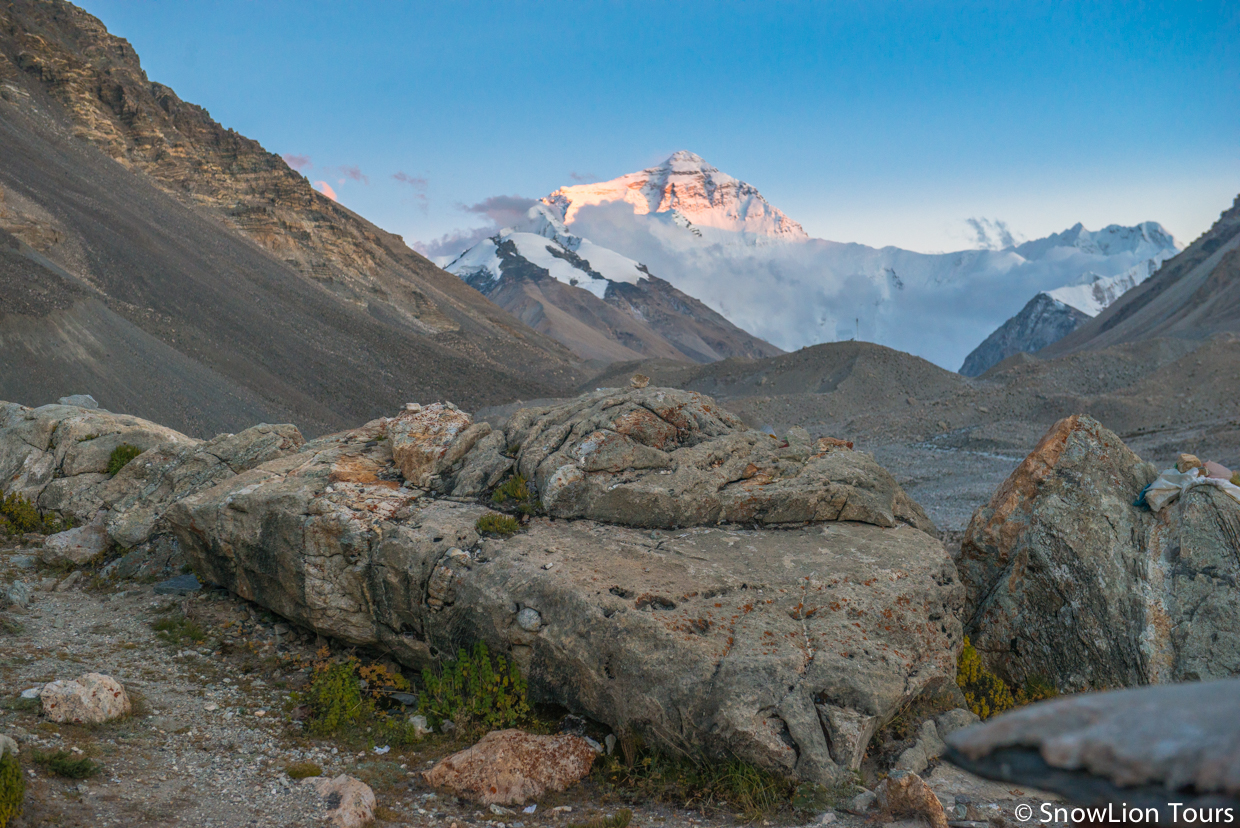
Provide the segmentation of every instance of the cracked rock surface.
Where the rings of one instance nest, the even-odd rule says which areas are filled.
[[[827,438],[812,442],[804,429],[794,429],[786,441],[750,428],[707,396],[677,389],[648,387],[602,390],[550,406],[525,409],[516,413],[504,428],[508,446],[515,448],[515,469],[534,484],[545,510],[553,517],[591,519],[632,526],[666,529],[722,523],[793,525],[811,521],[857,521],[884,527],[909,525],[933,534],[935,528],[923,511],[869,454],[853,451],[840,441]]]
[[[1132,505],[1135,498],[1158,472],[1129,449],[1117,435],[1087,415],[1075,415],[1057,422],[968,525],[957,566],[968,593],[966,629],[979,653],[1003,677],[1019,686],[1032,675],[1052,680],[1065,690],[1224,678],[1240,674],[1240,505],[1216,488],[1193,488],[1155,514]]]
[[[662,533],[588,520],[531,519],[523,532],[507,540],[481,538],[474,526],[486,508],[437,498],[401,482],[390,440],[381,440],[390,421],[378,420],[358,429],[314,440],[298,450],[182,499],[167,514],[179,542],[199,575],[313,630],[348,643],[381,648],[415,669],[468,642],[485,641],[493,651],[511,653],[527,676],[532,700],[553,702],[671,749],[734,755],[808,780],[831,781],[843,769],[856,767],[873,730],[932,682],[952,678],[962,636],[956,613],[964,595],[951,561],[939,541],[907,523],[828,522],[781,531],[712,526]],[[726,416],[689,406],[699,449],[718,431],[736,437]],[[644,425],[673,439],[674,427],[652,414]],[[708,398],[685,394],[686,402],[708,406]],[[646,416],[632,406],[632,420]]]

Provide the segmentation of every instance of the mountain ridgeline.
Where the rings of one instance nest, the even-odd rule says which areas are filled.
[[[579,359],[407,247],[401,240],[311,189],[310,183],[257,143],[222,126],[167,87],[148,80],[133,49],[93,17],[68,3],[22,0],[0,7],[0,269],[6,300],[0,310],[0,398],[40,405],[70,393],[93,393],[103,406],[149,417],[204,436],[259,421],[296,421],[312,435],[370,418],[410,400],[447,398],[467,407],[560,393],[588,375]]]

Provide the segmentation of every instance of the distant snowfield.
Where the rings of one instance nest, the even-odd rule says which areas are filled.
[[[694,154],[680,151],[662,165],[602,183],[561,188],[542,200],[522,224],[495,237],[512,239],[526,259],[601,296],[607,280],[626,281],[642,277],[638,264],[721,313],[732,323],[786,350],[857,337],[917,355],[955,371],[970,351],[1039,292],[1044,292],[1093,316],[1180,249],[1170,234],[1154,221],[1127,228],[1114,225],[1090,232],[1078,224],[1063,232],[1001,250],[975,249],[939,255],[808,238],[800,226],[766,201],[756,189],[717,170]],[[462,277],[488,265],[499,276],[492,240],[470,249],[448,267]],[[546,251],[548,239],[578,254],[605,278],[584,285],[580,271]]]

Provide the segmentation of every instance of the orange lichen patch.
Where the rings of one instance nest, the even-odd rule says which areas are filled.
[[[1013,537],[1024,529],[1024,521],[1013,519],[1013,514],[1026,504],[1032,501],[1041,485],[1052,473],[1072,434],[1078,430],[1087,427],[1081,420],[1080,415],[1073,415],[1058,421],[1043,437],[1034,449],[1000,487],[990,501],[988,507],[992,512],[981,530],[984,534],[994,535],[996,526],[1002,536]],[[967,533],[970,537],[976,533],[972,523]],[[1002,548],[1008,548],[1010,544],[1002,542]]]
[[[629,437],[637,442],[653,448],[664,450],[675,446],[677,433],[675,427],[648,410],[643,408],[634,408],[616,418],[612,424],[615,431]]]
[[[831,437],[822,437],[817,440],[816,445],[816,456],[821,456],[832,451],[839,450],[853,450],[854,446],[854,442]]]
[[[350,483],[379,486],[395,489],[400,488],[400,484],[395,481],[378,479],[377,474],[382,468],[379,463],[365,456],[350,455],[342,457],[333,464],[329,477],[329,483]]]

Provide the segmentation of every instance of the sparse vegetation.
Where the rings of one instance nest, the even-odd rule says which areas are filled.
[[[490,513],[480,517],[476,523],[476,530],[483,535],[490,535],[505,538],[510,537],[519,531],[520,525],[516,518],[506,515]]]
[[[631,821],[632,817],[632,812],[628,809],[621,809],[611,816],[607,817],[596,817],[584,823],[569,823],[568,828],[627,828]]]
[[[308,732],[316,736],[344,738],[361,738],[365,735],[367,741],[381,740],[398,745],[411,743],[418,738],[411,725],[391,715],[380,705],[390,691],[408,692],[410,684],[403,676],[378,663],[364,664],[354,656],[339,660],[332,660],[326,646],[318,652],[309,688],[296,697],[308,710],[306,725]]]
[[[160,619],[154,622],[152,626],[161,640],[176,646],[182,646],[188,643],[200,643],[206,640],[206,634],[199,623],[178,612],[169,617]]]
[[[1016,701],[1005,682],[985,667],[979,655],[966,636],[958,663],[957,683],[963,692],[970,710],[984,720],[1015,706]]]
[[[537,502],[533,497],[526,480],[521,474],[517,473],[511,476],[492,493],[492,503],[498,506],[513,508],[523,514],[534,514],[537,509]]]
[[[16,493],[0,496],[0,533],[18,535],[29,532],[48,534],[59,532],[71,527],[71,521],[62,521],[52,512],[41,513],[33,503],[26,497]]]
[[[1025,684],[1014,693],[1002,679],[986,668],[976,650],[966,636],[958,664],[957,683],[961,688],[971,710],[983,719],[988,718],[1011,708],[1060,696],[1056,686],[1048,678],[1034,675],[1027,677]]]
[[[839,804],[845,797],[834,789],[802,784],[779,776],[736,758],[723,762],[710,762],[687,756],[676,757],[635,747],[634,761],[630,764],[619,756],[605,756],[593,772],[596,782],[634,800],[670,802],[685,808],[696,808],[704,811],[729,809],[749,821],[770,816],[789,806],[805,810]],[[855,787],[849,782],[844,787],[849,798],[855,793]]]
[[[286,774],[292,779],[297,780],[313,777],[317,777],[322,775],[322,768],[317,764],[310,762],[300,762],[289,765],[285,769]]]
[[[439,675],[428,668],[422,674],[424,690],[419,699],[419,712],[426,716],[430,724],[436,728],[443,720],[451,720],[460,727],[476,723],[490,730],[516,726],[530,717],[530,709],[527,699],[527,686],[515,664],[500,656],[492,657],[484,643],[478,642],[471,652],[461,649],[456,660],[447,662]]]
[[[107,469],[108,475],[115,475],[126,465],[141,454],[142,450],[131,444],[125,443],[121,443],[110,453]]]
[[[5,828],[11,820],[21,815],[23,806],[25,791],[25,783],[18,759],[11,753],[0,754],[0,828]]]
[[[98,773],[102,766],[85,756],[76,756],[67,750],[57,750],[53,752],[35,752],[34,761],[52,773],[65,778],[76,779],[82,779],[90,777]]]

